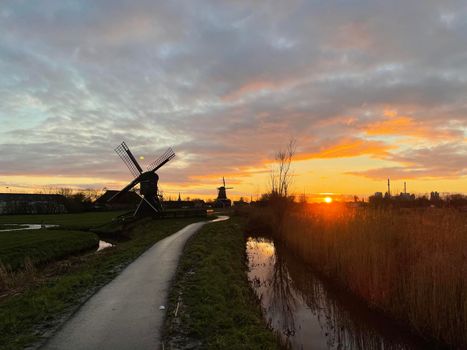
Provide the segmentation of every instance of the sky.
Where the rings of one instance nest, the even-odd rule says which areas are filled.
[[[113,149],[124,140],[145,166],[171,146],[178,156],[159,171],[161,188],[167,196],[214,198],[224,175],[232,198],[257,196],[266,191],[274,154],[294,138],[297,146],[293,170],[293,192],[300,194],[368,195],[386,189],[386,178],[391,178],[394,191],[401,191],[406,180],[409,192],[467,192],[467,2],[445,0],[289,1],[153,1],[111,1],[19,0],[0,2],[0,191],[24,192],[53,187],[93,188],[119,188],[132,180],[132,176]]]

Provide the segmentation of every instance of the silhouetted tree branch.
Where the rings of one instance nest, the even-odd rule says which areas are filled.
[[[296,149],[296,143],[295,139],[291,139],[287,145],[285,149],[279,150],[275,155],[275,163],[271,170],[270,179],[271,191],[271,195],[283,198],[287,198],[290,186],[292,181],[291,166]]]

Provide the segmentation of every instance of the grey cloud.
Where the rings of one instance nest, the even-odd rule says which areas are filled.
[[[0,129],[0,148],[5,156],[0,159],[1,174],[59,174],[65,176],[87,175],[125,179],[127,174],[111,150],[124,138],[136,152],[149,156],[172,144],[180,155],[179,162],[164,171],[173,182],[196,183],[196,177],[215,173],[238,173],[249,167],[261,168],[263,163],[292,136],[304,141],[302,149],[311,152],[342,138],[352,137],[361,132],[362,125],[384,118],[381,112],[386,106],[394,106],[437,131],[449,124],[458,139],[462,139],[467,122],[464,98],[467,92],[467,16],[467,7],[463,1],[352,1],[336,3],[319,1],[261,2],[238,1],[234,2],[204,1],[81,2],[73,3],[49,0],[40,5],[30,2],[9,2],[0,13],[0,30],[5,34],[0,40],[0,120],[6,127]],[[444,163],[434,172],[463,176]],[[392,155],[398,161],[409,155],[397,150]],[[355,123],[344,123],[346,115],[355,118]],[[15,129],[13,118],[25,118]],[[185,164],[182,173],[176,164]]]
[[[352,172],[349,174],[363,176],[378,180],[385,179],[389,177],[394,179],[415,178],[456,178],[467,175],[467,146],[463,145],[449,143],[438,146],[429,148],[418,148],[399,153],[391,158],[395,161],[404,165],[402,166],[378,168],[360,172]]]

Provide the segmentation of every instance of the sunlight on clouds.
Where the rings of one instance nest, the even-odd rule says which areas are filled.
[[[401,115],[395,110],[384,110],[384,119],[379,121],[371,122],[363,128],[364,133],[370,136],[387,136],[404,137],[409,136],[430,141],[437,140],[448,140],[453,138],[456,134],[450,130],[442,128],[434,129],[432,125],[427,125],[422,121],[417,121],[408,116]]]
[[[359,139],[340,139],[337,143],[328,147],[324,147],[315,153],[305,153],[297,154],[296,158],[300,160],[304,159],[323,158],[338,158],[355,157],[363,155],[369,155],[375,157],[383,158],[388,155],[388,151],[395,148],[395,146],[383,143],[384,142]]]
[[[461,25],[466,9],[456,3],[448,4],[398,0],[391,6],[367,2],[334,4],[330,2],[257,3],[245,2],[188,3],[143,1],[117,6],[108,1],[72,3],[52,0],[39,7],[30,2],[5,4],[1,11],[0,31],[8,34],[0,38],[0,97],[3,107],[0,113],[0,181],[20,188],[49,185],[85,187],[119,187],[131,179],[126,168],[112,151],[124,139],[137,157],[144,156],[149,162],[171,145],[177,155],[176,159],[161,171],[161,186],[171,192],[215,197],[219,179],[225,175],[235,186],[232,197],[255,195],[267,189],[268,174],[274,154],[291,138],[296,138],[298,147],[294,191],[308,188],[314,192],[371,193],[380,188],[381,179],[388,177],[412,179],[414,189],[427,192],[438,181],[442,189],[467,192],[466,172],[467,134],[465,98],[467,91],[465,48],[452,38],[466,37],[466,27]]]

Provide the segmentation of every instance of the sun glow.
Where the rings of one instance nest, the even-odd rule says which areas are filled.
[[[327,197],[324,198],[324,202],[327,203],[332,203],[333,200],[332,197],[327,196]]]

